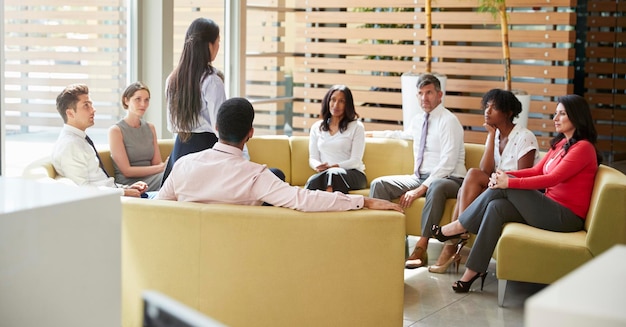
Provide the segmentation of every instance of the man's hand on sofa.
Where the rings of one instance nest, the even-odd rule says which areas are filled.
[[[405,193],[400,197],[399,202],[400,206],[403,208],[408,208],[414,201],[420,197],[424,196],[428,188],[424,185],[422,184],[417,188],[413,190],[410,190]]]
[[[141,192],[135,189],[127,188],[125,189],[124,190],[124,196],[133,197],[139,197],[141,196]]]
[[[124,196],[139,197],[147,190],[148,186],[145,182],[141,181],[138,181],[131,185],[125,186],[123,186],[124,190]]]
[[[386,200],[378,199],[374,198],[364,197],[364,207],[369,209],[382,210],[394,210],[399,212],[404,213],[404,212],[403,208],[399,205],[395,203]]]

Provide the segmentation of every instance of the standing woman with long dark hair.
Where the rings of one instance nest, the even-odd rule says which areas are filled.
[[[215,127],[217,112],[220,106],[226,99],[223,80],[219,77],[217,69],[212,66],[219,50],[220,44],[219,26],[212,20],[205,18],[198,18],[191,23],[186,33],[184,45],[178,65],[168,77],[166,83],[167,121],[170,132],[177,134],[172,152],[169,158],[163,177],[164,183],[177,159],[187,154],[201,151],[212,147],[218,141],[217,132]]]

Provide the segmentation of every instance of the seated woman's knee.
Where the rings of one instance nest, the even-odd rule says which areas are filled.
[[[487,179],[490,177],[481,170],[477,168],[470,168],[467,173],[465,177],[466,180],[486,179]]]

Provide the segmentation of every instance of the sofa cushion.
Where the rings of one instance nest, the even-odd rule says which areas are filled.
[[[309,154],[308,148],[309,138],[308,136],[290,136],[291,158],[291,170],[292,174],[291,179],[291,185],[301,186],[305,185],[310,176],[316,173],[315,170],[311,169],[308,164]]]
[[[586,232],[564,233],[555,232],[539,229],[522,223],[508,223],[503,230],[502,235],[497,246],[497,251],[494,255],[497,261],[496,273],[499,279],[523,281],[529,281],[548,284],[568,273],[593,257],[585,243]]]
[[[261,164],[265,164],[270,168],[278,168],[285,174],[286,182],[292,184],[293,179],[292,174],[291,162],[292,158],[289,137],[282,135],[266,135],[259,137],[253,137],[248,141],[247,146],[251,161]]]
[[[366,165],[366,173],[368,184],[372,182],[375,178],[391,175],[412,174],[413,172],[414,160],[413,156],[412,141],[408,140],[400,139],[370,138],[366,138],[366,147],[363,159]]]
[[[365,164],[365,172],[368,184],[377,177],[404,174],[412,174],[414,162],[413,153],[413,140],[387,138],[367,137],[363,160]],[[304,186],[309,177],[316,172],[309,167],[308,161],[309,153],[308,149],[309,141],[309,136],[293,136],[289,138],[291,146],[291,185]],[[410,207],[405,210],[406,219],[406,230],[408,235],[421,235],[421,213],[426,200],[422,197],[414,202]],[[478,167],[484,151],[484,144],[465,144],[467,167]],[[440,225],[450,222],[456,199],[448,199],[446,204]],[[352,194],[369,195],[369,188],[351,191]]]
[[[366,144],[363,160],[365,164],[365,173],[368,185],[373,180],[378,177],[390,175],[409,174],[413,173],[413,162],[412,141],[402,139],[380,138],[373,138],[367,137]],[[305,185],[309,177],[316,172],[309,167],[308,161],[309,155],[309,136],[294,136],[290,138],[292,155],[292,185]]]

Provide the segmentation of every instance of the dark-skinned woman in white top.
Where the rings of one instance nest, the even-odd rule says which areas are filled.
[[[362,160],[365,147],[365,132],[363,124],[359,121],[350,89],[344,85],[334,85],[328,91],[323,99],[321,113],[321,120],[314,123],[310,130],[309,151],[309,164],[317,173],[310,177],[304,188],[314,190],[339,191],[346,194],[351,190],[356,190],[366,188],[367,184],[365,173],[365,166]]]
[[[514,119],[522,112],[522,105],[512,92],[500,89],[493,89],[485,93],[481,101],[481,106],[484,113],[485,121],[483,125],[487,132],[487,138],[485,144],[485,149],[478,168],[470,168],[458,192],[456,204],[451,221],[455,221],[458,217],[471,203],[475,199],[488,188],[489,178],[493,172],[499,169],[505,171],[517,170],[532,167],[538,160],[538,143],[534,134],[526,128],[514,123]],[[446,243],[435,265],[429,266],[429,271],[435,273],[445,273],[449,266],[454,263],[458,272],[459,264],[461,260],[460,251],[467,242],[467,234],[461,240],[452,244]]]

